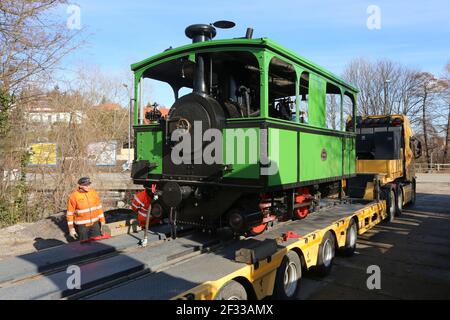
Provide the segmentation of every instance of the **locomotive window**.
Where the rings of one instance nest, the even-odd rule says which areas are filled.
[[[157,109],[169,109],[175,101],[174,96],[174,90],[168,83],[148,78],[143,78],[140,80],[138,101],[139,105],[139,124],[148,124],[152,123],[154,119],[153,119],[148,115],[155,109],[155,105],[158,105]]]
[[[206,93],[222,104],[229,118],[256,117],[260,116],[260,71],[258,61],[251,52],[239,51],[221,51],[208,53],[197,53],[196,58],[201,57],[204,62],[203,76]],[[149,101],[156,102],[170,108],[174,101],[194,90],[194,78],[199,79],[195,74],[200,69],[196,69],[196,63],[186,56],[168,61],[149,68],[143,74],[144,80],[142,81],[143,87],[139,92],[139,119],[142,119],[143,109],[141,103],[145,106]]]
[[[327,128],[335,130],[342,130],[341,109],[342,100],[340,88],[330,83],[327,83],[326,90],[326,122]]]
[[[178,90],[178,98],[180,98],[192,92],[192,88],[184,87],[183,87]]]
[[[214,52],[207,55],[212,62],[212,75],[206,72],[207,83],[210,94],[222,104],[226,110],[228,118],[253,117],[258,117],[260,114],[260,74],[258,61],[252,53],[243,51],[224,51],[220,52]]]
[[[300,79],[300,86],[299,90],[300,100],[300,112],[299,110],[300,123],[304,123],[307,124],[308,122],[308,108],[309,86],[309,73],[307,72],[302,72]]]
[[[192,91],[193,76],[194,70],[194,63],[186,57],[182,57],[165,62],[149,68],[144,71],[143,75],[138,84],[138,124],[145,124],[149,123],[145,116],[156,102],[162,108],[170,108],[177,98],[181,88],[188,87]]]
[[[294,67],[290,64],[275,57],[271,61],[269,67],[269,116],[275,118],[292,121],[296,121],[296,73]]]
[[[352,94],[346,91],[344,94],[343,99],[343,105],[344,109],[345,119],[349,119],[351,116],[352,120],[355,116],[354,112],[355,110],[354,106],[355,104],[354,99]],[[352,125],[351,127],[347,127],[347,131],[353,131],[354,129]]]
[[[195,63],[188,59],[188,57],[181,57],[183,58],[174,59],[164,63],[159,64],[155,66],[149,68],[143,73],[144,78],[148,78],[159,81],[164,82],[171,86],[176,94],[180,88],[185,87],[192,88],[193,84],[193,79],[194,69]]]

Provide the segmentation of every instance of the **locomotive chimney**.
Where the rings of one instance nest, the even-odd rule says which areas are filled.
[[[185,33],[188,38],[192,39],[192,43],[208,41],[215,37],[216,33],[216,29],[213,25],[205,24],[195,24],[190,26],[185,29]],[[207,94],[207,91],[205,79],[205,57],[200,54],[196,54],[196,58],[195,71],[194,76],[193,87],[193,91],[202,95]]]
[[[188,38],[192,39],[192,43],[203,42],[212,40],[216,35],[216,28],[227,29],[235,27],[235,22],[225,20],[215,21],[213,24],[196,24],[188,26],[185,30],[185,33]],[[196,56],[196,61],[193,85],[193,91],[200,94],[204,95],[209,93],[206,87],[205,77],[206,79],[205,70],[205,65],[207,62],[208,66],[210,79],[209,82],[211,82],[212,72],[212,60],[205,61],[206,57],[198,53]]]

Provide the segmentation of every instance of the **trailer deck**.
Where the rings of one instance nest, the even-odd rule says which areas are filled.
[[[122,235],[98,242],[86,244],[73,243],[22,256],[0,261],[0,299],[213,299],[220,288],[230,280],[237,279],[248,288],[249,297],[260,299],[272,295],[276,271],[288,250],[294,250],[301,255],[303,267],[308,269],[316,266],[318,249],[324,234],[329,231],[334,234],[337,248],[345,245],[346,230],[352,218],[357,220],[359,234],[363,233],[381,221],[385,214],[385,202],[360,202],[336,204],[309,215],[306,219],[282,223],[256,237],[222,242],[209,234],[198,232],[187,233],[183,236],[174,240],[167,238],[168,226],[158,226],[152,229],[149,240],[151,244],[144,249],[137,245],[142,233]],[[236,261],[236,253],[243,249],[255,250],[268,244],[276,242],[274,250],[256,261],[245,263]],[[66,270],[69,265],[76,265],[80,267],[81,275],[81,289],[67,289],[67,280],[70,275]],[[289,232],[300,235],[300,238],[282,239]]]

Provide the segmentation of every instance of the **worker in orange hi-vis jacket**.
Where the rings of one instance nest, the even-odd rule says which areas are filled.
[[[69,198],[67,206],[67,212],[66,214],[69,231],[72,238],[76,239],[77,237],[81,241],[94,237],[102,236],[102,230],[105,223],[105,218],[103,212],[101,201],[96,191],[90,187],[91,182],[89,177],[83,177],[78,180],[78,188],[72,192]]]
[[[137,213],[138,221],[141,227],[145,228],[146,217],[147,217],[149,207],[152,201],[153,197],[153,193],[150,188],[146,188],[146,189],[139,192],[135,194],[131,207]],[[149,225],[153,225],[159,223],[159,219],[154,217],[150,216],[149,221]]]

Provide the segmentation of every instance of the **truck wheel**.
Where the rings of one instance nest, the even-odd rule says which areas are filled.
[[[273,298],[280,300],[291,300],[296,298],[300,287],[300,281],[302,273],[301,266],[300,258],[296,252],[291,250],[284,256],[281,264],[277,269],[275,282],[274,293]]]
[[[396,216],[400,216],[402,214],[403,206],[403,189],[400,185],[397,189],[396,196],[397,194],[396,201]]]
[[[330,231],[327,231],[325,234],[319,247],[318,260],[317,264],[316,269],[317,274],[321,276],[327,276],[331,271],[333,260],[335,256],[335,243],[334,238]]]
[[[247,300],[247,293],[244,287],[238,282],[234,280],[230,280],[223,286],[222,287],[216,295],[214,299],[215,300]]]
[[[409,205],[414,205],[416,200],[416,180],[414,179],[412,183],[412,192],[411,199],[409,203]]]
[[[386,200],[386,208],[387,218],[389,222],[390,222],[394,221],[396,209],[396,199],[394,190],[392,188],[388,188],[383,190],[383,199]]]
[[[350,222],[349,226],[347,229],[345,246],[341,249],[341,253],[345,256],[352,256],[354,253],[356,249],[356,244],[358,232],[357,224],[353,218]]]

